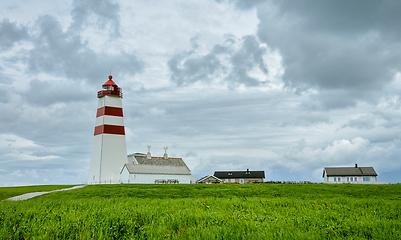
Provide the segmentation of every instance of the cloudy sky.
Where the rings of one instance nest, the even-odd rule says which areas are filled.
[[[378,180],[392,183],[401,182],[401,27],[401,1],[330,1],[308,0],[303,1],[177,0],[164,1],[146,0],[125,1],[97,0],[79,1],[17,0],[0,1],[0,186],[47,184],[85,183],[88,173],[97,104],[97,92],[106,81],[111,69],[114,81],[123,88],[124,96],[123,103],[128,153],[145,152],[150,144],[153,156],[163,156],[163,146],[168,146],[169,157],[183,157],[193,174],[198,179],[217,170],[265,170],[267,180],[322,181],[322,171],[325,166],[373,166],[379,174]]]

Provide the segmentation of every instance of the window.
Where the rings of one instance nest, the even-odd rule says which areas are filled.
[[[243,184],[244,183],[244,179],[240,179],[240,183]]]
[[[351,180],[349,179],[351,178],[347,177],[347,182]]]
[[[369,177],[363,177],[363,181],[371,181],[371,178]]]
[[[235,179],[230,179],[230,182],[234,183],[235,181]]]
[[[356,176],[355,178],[354,176],[354,181],[358,181]]]

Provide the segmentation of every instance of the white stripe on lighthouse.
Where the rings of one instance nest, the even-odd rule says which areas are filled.
[[[96,127],[104,124],[107,125],[113,125],[124,126],[124,121],[122,117],[106,116],[102,116],[104,117],[100,117],[96,118],[95,128]]]

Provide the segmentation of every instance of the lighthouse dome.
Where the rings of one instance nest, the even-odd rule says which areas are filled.
[[[122,98],[122,89],[112,80],[112,76],[110,74],[109,76],[109,80],[105,83],[102,86],[102,90],[98,92],[98,98],[108,95],[111,96],[117,96],[121,98]]]

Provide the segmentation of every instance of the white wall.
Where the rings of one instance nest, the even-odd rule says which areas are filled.
[[[347,183],[356,184],[386,184],[386,182],[382,181],[377,181],[377,178],[375,177],[370,177],[370,181],[363,181],[363,177],[362,176],[336,177],[336,181],[333,180],[333,177],[329,177],[325,176],[324,178],[324,182],[326,183],[335,184]],[[351,177],[354,180],[352,181],[351,182]],[[357,178],[357,181],[355,181],[355,178]]]
[[[191,183],[191,175],[178,175],[158,174],[129,174],[125,166],[121,174],[121,182],[125,183],[129,183],[154,184],[156,179],[157,180],[178,180],[180,184],[187,184]]]

